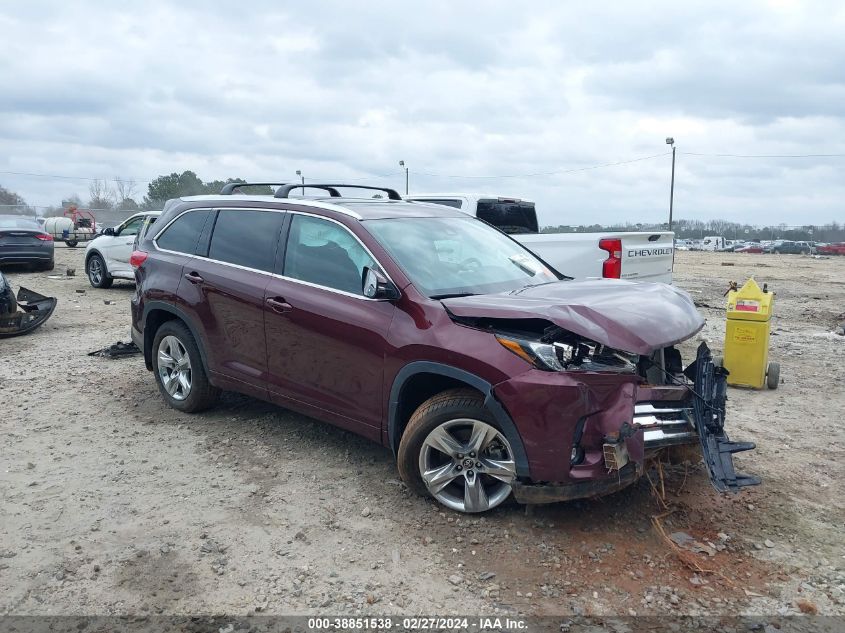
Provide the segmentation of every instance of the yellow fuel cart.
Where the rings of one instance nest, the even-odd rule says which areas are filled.
[[[776,389],[779,383],[779,364],[775,362],[768,362],[770,323],[774,294],[765,287],[761,289],[752,277],[741,288],[728,291],[726,331],[724,346],[724,367],[730,372],[727,381],[729,385],[761,389],[765,385],[770,389]]]

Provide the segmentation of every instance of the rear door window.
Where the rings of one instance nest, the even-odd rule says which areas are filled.
[[[197,210],[184,213],[174,221],[159,235],[155,239],[156,246],[161,249],[193,255],[195,252],[199,236],[211,211],[207,210]]]
[[[534,203],[509,199],[486,199],[478,201],[476,214],[478,218],[483,220],[504,232],[510,234],[538,233],[539,231],[535,207]]]
[[[362,281],[364,267],[376,267],[375,261],[357,239],[344,227],[328,220],[306,215],[297,214],[292,217],[291,226],[285,255],[284,276],[357,295],[362,295]]]
[[[280,231],[285,213],[266,210],[220,210],[216,221],[211,239],[208,258],[266,272],[273,272],[276,250],[278,246]]]

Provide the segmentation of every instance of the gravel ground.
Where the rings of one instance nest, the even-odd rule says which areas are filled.
[[[611,615],[845,613],[845,504],[842,493],[845,434],[842,428],[845,337],[833,333],[845,319],[845,258],[824,260],[798,256],[678,253],[675,279],[694,296],[709,321],[701,336],[719,351],[724,331],[723,293],[730,281],[753,275],[777,292],[771,354],[781,362],[783,383],[777,391],[730,390],[728,425],[733,439],[756,441],[758,450],[737,458],[744,470],[762,476],[764,485],[732,497],[717,496],[698,463],[667,467],[664,480],[666,512],[646,480],[609,498],[532,508],[508,505],[480,518],[459,516],[411,493],[400,482],[389,451],[340,430],[256,400],[227,393],[217,409],[191,416],[166,408],[139,356],[110,361],[85,354],[128,337],[131,284],[119,282],[109,291],[91,289],[83,275],[83,250],[58,247],[54,274],[6,270],[15,289],[19,284],[60,299],[53,319],[32,335],[0,341],[0,391],[3,395],[0,548],[0,614],[303,614],[498,613]],[[686,532],[705,547],[701,553],[679,552],[655,529],[655,517],[666,533]]]

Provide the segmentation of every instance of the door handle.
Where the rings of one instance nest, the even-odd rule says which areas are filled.
[[[194,284],[198,284],[203,283],[204,279],[200,275],[195,272],[185,273],[184,278]]]
[[[287,313],[292,309],[292,305],[288,303],[281,297],[272,297],[265,300],[266,304],[275,312],[281,314]]]

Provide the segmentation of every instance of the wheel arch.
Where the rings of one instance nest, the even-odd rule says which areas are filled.
[[[208,374],[208,364],[203,340],[185,312],[171,304],[159,302],[150,302],[144,306],[143,329],[143,351],[146,368],[152,372],[153,367],[152,360],[152,347],[155,334],[162,324],[168,321],[175,320],[181,321],[188,329],[196,342],[204,368]]]
[[[388,443],[395,457],[398,451],[399,442],[409,419],[418,406],[431,397],[448,389],[459,388],[469,388],[479,392],[484,399],[484,406],[492,414],[512,448],[518,476],[529,477],[528,462],[523,443],[516,426],[510,416],[493,394],[491,383],[470,372],[444,364],[430,361],[415,361],[406,365],[399,371],[394,379],[390,393],[388,417]]]
[[[102,259],[105,265],[105,257],[97,248],[93,248],[86,252],[85,257],[85,264],[87,269],[88,260],[89,261],[93,255],[98,255]],[[107,269],[107,264],[106,267]]]

